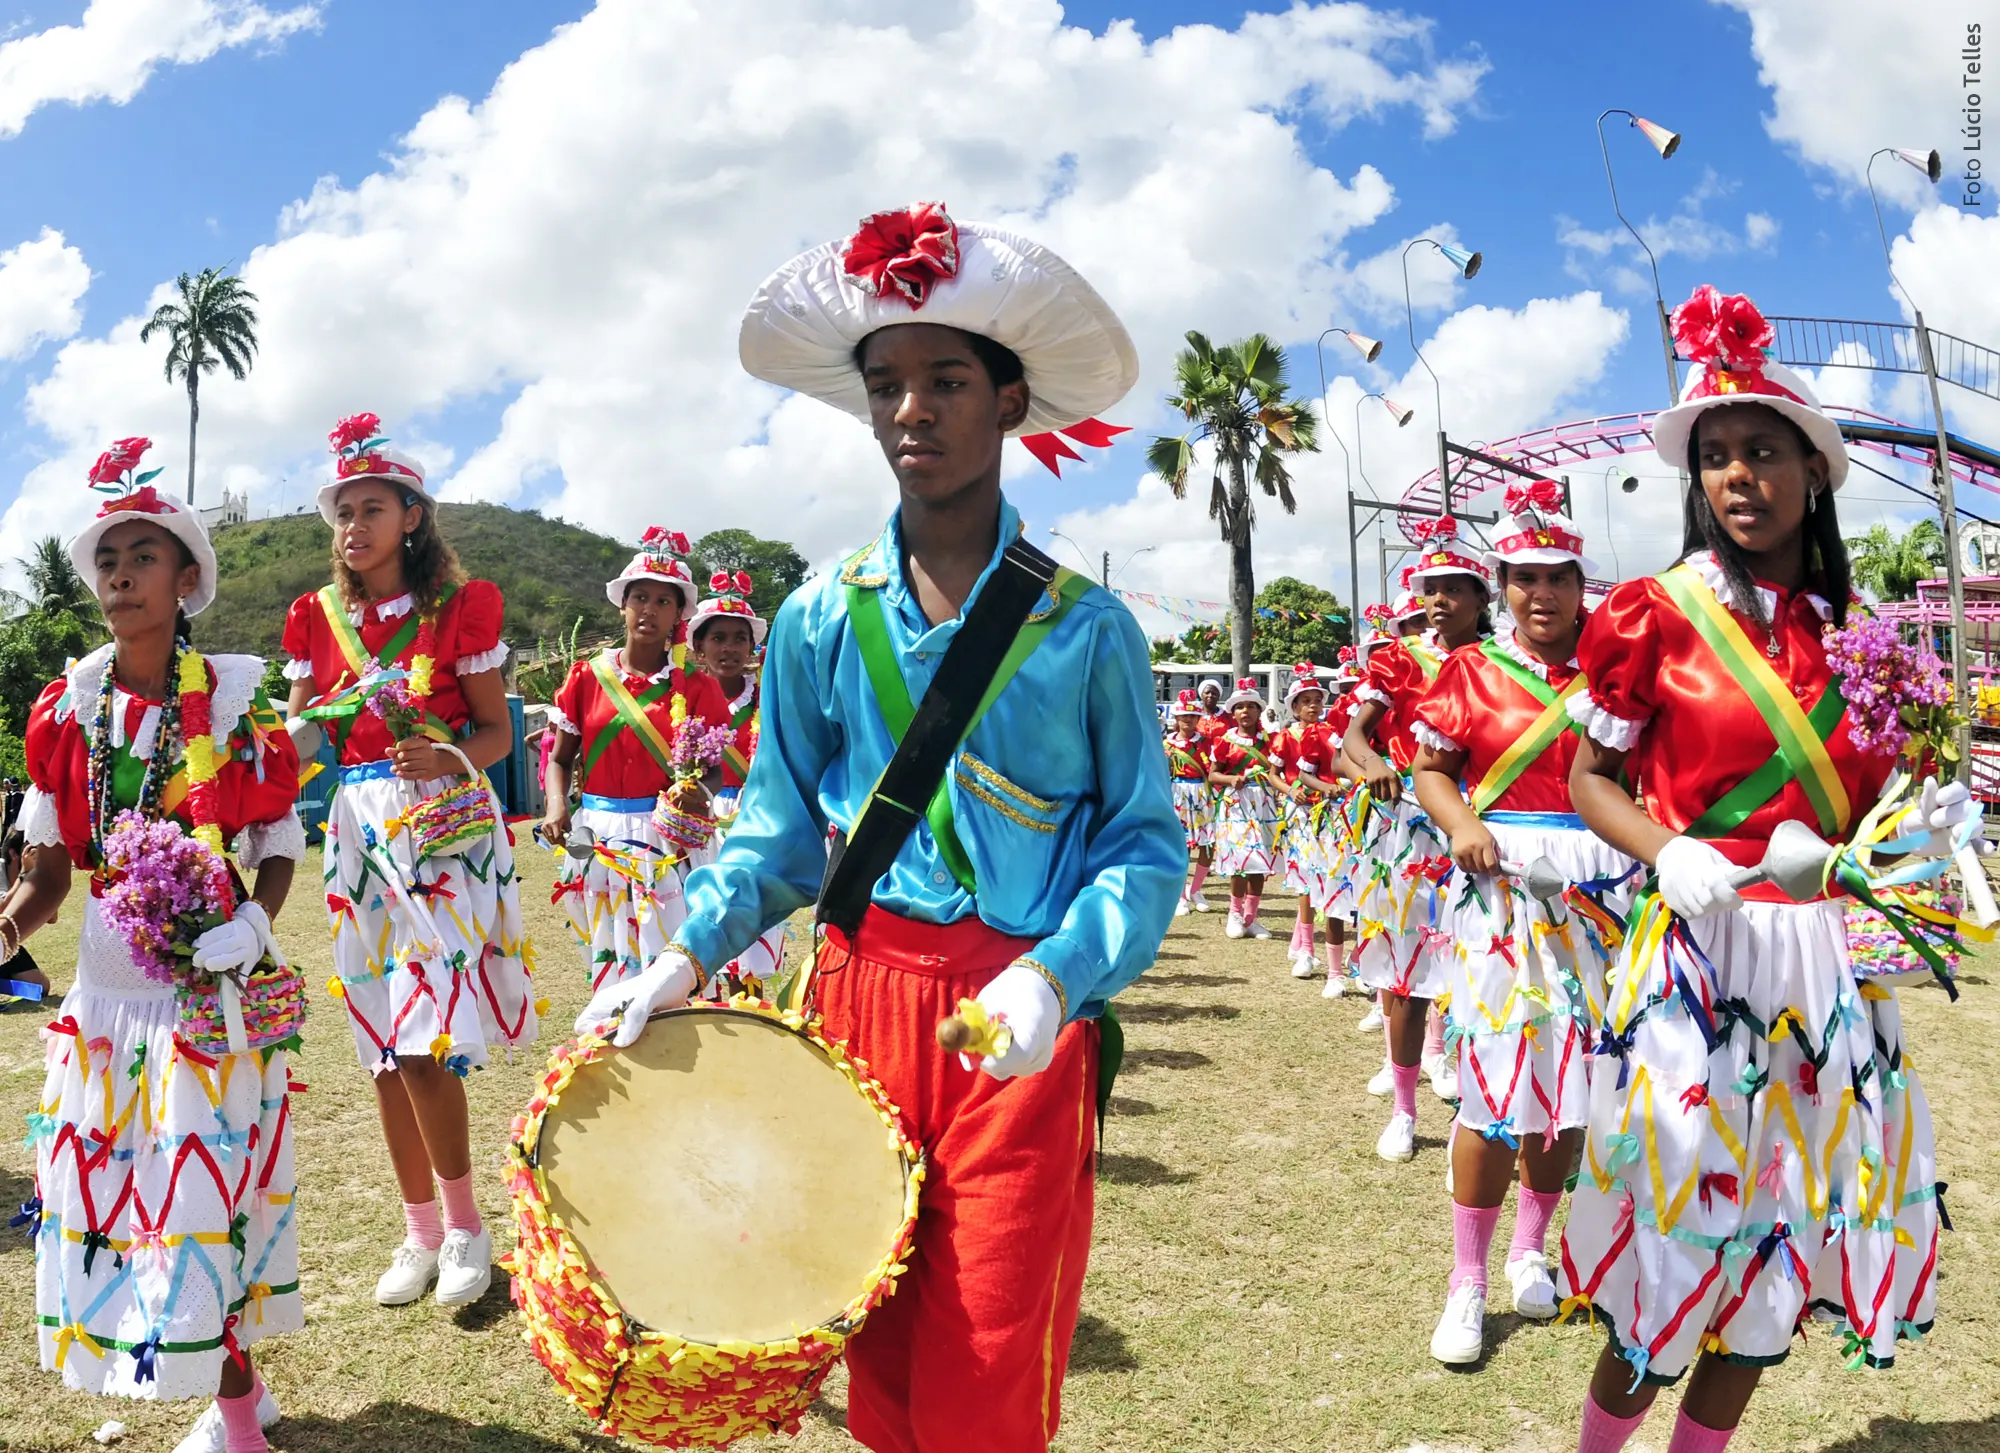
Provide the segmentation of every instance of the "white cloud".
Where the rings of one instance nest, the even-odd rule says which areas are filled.
[[[82,316],[79,304],[90,284],[90,273],[80,250],[67,244],[62,233],[45,227],[39,237],[0,254],[0,360],[16,360],[30,355],[45,342],[69,338],[80,329]]]
[[[474,399],[504,400],[499,426],[444,485],[454,495],[523,502],[628,536],[655,519],[694,531],[745,522],[789,537],[816,560],[873,532],[893,495],[867,432],[816,403],[781,396],[740,373],[733,344],[741,307],[770,268],[886,204],[940,196],[961,216],[1008,222],[1048,241],[1105,291],[1133,331],[1148,373],[1119,418],[1143,425],[1185,329],[1310,336],[1361,292],[1344,248],[1395,203],[1389,180],[1365,164],[1345,178],[1313,163],[1298,133],[1400,114],[1430,135],[1446,130],[1475,93],[1484,63],[1431,57],[1428,22],[1341,4],[1248,16],[1236,31],[1194,25],[1150,41],[1124,21],[1100,35],[1064,25],[1054,0],[847,4],[836,21],[808,0],[756,0],[699,10],[647,0],[608,0],[506,69],[483,102],[443,98],[417,123],[385,169],[350,186],[324,179],[242,267],[264,317],[258,366],[247,384],[218,381],[203,393],[204,494],[249,484],[262,503],[295,504],[322,466],[320,439],[337,415],[371,407],[407,442],[412,421]],[[159,382],[157,348],[136,341],[140,314],[64,347],[27,406],[60,453],[33,474],[5,522],[47,531],[75,521],[74,470],[115,432],[179,437],[183,401]]]
[[[318,25],[318,7],[310,4],[276,12],[242,0],[91,0],[79,22],[12,38],[0,44],[0,140],[20,134],[34,112],[49,103],[130,102],[160,64],[192,64],[207,60],[223,49],[276,40]]]
[[[1752,212],[1745,215],[1744,236],[1746,245],[1753,250],[1768,250],[1772,248],[1781,230],[1781,225],[1778,220],[1765,213]]]
[[[1767,213],[1747,213],[1741,234],[1706,214],[1707,204],[1735,193],[1737,184],[1708,167],[1665,219],[1652,215],[1633,223],[1657,260],[1676,254],[1695,263],[1747,249],[1772,251],[1781,225]],[[1641,270],[1645,254],[1638,241],[1623,227],[1591,229],[1565,214],[1556,216],[1558,240],[1567,250],[1565,272],[1583,282],[1610,286],[1622,293],[1650,294],[1652,288],[1650,272]]]

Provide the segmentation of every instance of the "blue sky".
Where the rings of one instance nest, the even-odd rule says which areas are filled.
[[[1395,188],[1395,207],[1339,240],[1353,264],[1439,223],[1486,254],[1482,275],[1459,290],[1452,307],[1517,308],[1595,287],[1631,320],[1632,334],[1605,356],[1602,376],[1523,424],[1660,406],[1664,387],[1648,295],[1619,289],[1622,243],[1605,257],[1561,240],[1566,228],[1615,229],[1591,119],[1605,106],[1626,106],[1683,132],[1681,151],[1666,163],[1616,118],[1607,125],[1627,216],[1673,224],[1713,255],[1664,257],[1660,272],[1669,307],[1700,281],[1751,294],[1770,312],[1896,319],[1867,196],[1839,171],[1766,134],[1780,99],[1760,77],[1750,17],[1734,6],[1682,0],[1646,7],[1564,4],[1476,5],[1452,0],[1407,9],[1433,22],[1427,45],[1436,61],[1484,64],[1475,94],[1447,134],[1428,137],[1407,105],[1327,126],[1307,108],[1288,114],[1311,161],[1344,181],[1371,165]],[[142,311],[153,288],[180,269],[245,259],[283,235],[282,213],[327,176],[349,189],[392,167],[401,138],[448,93],[480,102],[507,64],[593,8],[576,0],[321,0],[316,25],[271,41],[224,47],[195,64],[161,64],[128,103],[46,104],[0,146],[0,252],[53,227],[87,260],[91,276],[73,349]],[[520,368],[496,364],[489,376],[411,406],[411,430],[459,464],[491,445],[524,388]],[[1098,526],[1089,541],[1122,544],[1128,527],[1089,514],[1127,500],[1142,469],[1134,443],[1059,482],[1029,473],[1011,485],[1030,516]],[[0,367],[0,510],[6,510],[30,470],[78,446],[26,416],[27,390],[55,370],[60,340]],[[1128,16],[1150,41],[1181,25],[1242,26],[1244,7],[1182,0],[1142,5],[1086,0],[1063,7],[1066,21],[1098,32]],[[289,451],[239,464],[266,508],[298,504],[316,439],[307,431]],[[0,43],[80,20],[85,4],[0,4]],[[1412,366],[1400,307],[1342,319],[1389,341],[1375,387]],[[559,503],[564,467],[524,466],[510,496],[518,503]],[[1917,111],[1881,144],[1948,145],[1933,110]],[[1857,526],[1879,517],[1888,486],[1860,480],[1843,502]],[[1216,318],[1191,309],[1181,325],[1235,333],[1257,310],[1219,304]],[[840,215],[778,228],[764,265],[781,261],[801,225],[829,235],[851,221]],[[1237,218],[1231,246],[1253,253],[1269,243],[1256,214]],[[1142,428],[1164,426],[1155,393],[1118,413]],[[840,12],[895,20],[918,7],[884,0]],[[541,101],[556,113],[586,103],[577,90],[552,87]],[[1301,390],[1317,389],[1310,347],[1294,356]],[[1288,327],[1281,294],[1266,328],[1305,333],[1309,318]],[[757,27],[738,32],[743,62],[758,59]],[[699,357],[727,370],[734,362],[716,338]],[[869,184],[902,200],[896,177],[876,175]],[[1418,316],[1420,339],[1440,324],[1436,309]],[[984,123],[1004,135],[1010,118],[995,110]],[[1329,371],[1354,373],[1349,358],[1329,355]],[[1909,227],[1908,210],[1889,212],[1893,232]],[[0,559],[21,552],[13,523]],[[1326,559],[1323,584],[1346,575]],[[1749,10],[1790,0],[1740,0]],[[1448,423],[1454,380],[1444,380]],[[1215,596],[1217,584],[1182,593]]]

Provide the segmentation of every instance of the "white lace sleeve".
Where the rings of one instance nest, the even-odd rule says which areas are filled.
[[[1412,723],[1412,734],[1419,743],[1434,750],[1444,752],[1457,752],[1465,750],[1462,745],[1432,727],[1425,721],[1420,718]]]
[[[1650,718],[1632,720],[1615,715],[1597,704],[1587,690],[1570,698],[1567,707],[1569,716],[1587,732],[1590,737],[1601,745],[1615,751],[1630,752]]]
[[[63,846],[54,797],[31,785],[24,795],[22,806],[16,824],[27,846]]]
[[[506,661],[510,649],[503,641],[490,650],[458,658],[455,667],[456,675],[463,677],[497,669]]]
[[[1356,700],[1376,702],[1387,707],[1393,707],[1394,703],[1388,694],[1371,684],[1365,683],[1355,689]]]
[[[280,858],[298,862],[306,856],[306,840],[303,825],[294,808],[277,821],[247,826],[238,839],[238,860],[244,871],[253,871],[268,859]]]
[[[312,679],[314,675],[314,666],[310,659],[301,660],[293,659],[282,669],[286,679],[293,681]]]
[[[557,707],[550,705],[547,710],[547,725],[556,731],[577,737],[581,736],[580,729]]]

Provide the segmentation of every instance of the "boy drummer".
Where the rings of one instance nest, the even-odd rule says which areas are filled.
[[[1022,1453],[1046,1449],[1058,1426],[1062,1377],[1077,1315],[1092,1220],[1093,1120],[1103,1006],[1151,962],[1170,921],[1187,856],[1159,744],[1146,644],[1132,617],[1107,593],[1063,571],[1020,628],[1041,637],[959,743],[931,809],[902,842],[853,935],[830,926],[809,991],[829,1033],[867,1061],[931,1156],[915,1255],[898,1291],[850,1344],[850,1432],[877,1453]],[[771,276],[749,306],[739,344],[748,371],[868,418],[899,483],[900,508],[876,541],[779,610],[764,675],[763,740],[722,856],[688,880],[689,916],[674,944],[638,978],[598,995],[578,1022],[632,1043],[650,1012],[683,1003],[711,972],[816,895],[829,823],[849,834],[897,745],[884,713],[906,720],[1023,528],[999,487],[1004,435],[1077,426],[1122,398],[1138,374],[1130,339],[1100,297],[1059,258],[1025,238],[950,217],[936,203],[869,217],[854,238],[812,250]],[[974,1064],[937,1049],[937,1024],[972,997],[1012,1038]]]

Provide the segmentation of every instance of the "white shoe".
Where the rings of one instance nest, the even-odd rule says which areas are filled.
[[[1483,1325],[1485,1310],[1485,1291],[1469,1281],[1451,1292],[1431,1341],[1430,1350],[1435,1360],[1452,1365],[1468,1365],[1477,1362],[1483,1353]]]
[[[1551,1320],[1557,1313],[1557,1299],[1546,1256],[1536,1252],[1525,1252],[1506,1263],[1506,1273],[1511,1284],[1514,1310],[1522,1316],[1535,1321]]]
[[[1245,924],[1245,936],[1255,940],[1267,941],[1273,938],[1271,931],[1257,919],[1250,919]]]
[[[1411,1116],[1397,1111],[1391,1118],[1378,1140],[1376,1150],[1379,1157],[1390,1162],[1406,1162],[1414,1159],[1414,1121]]]
[[[1447,1056],[1440,1055],[1424,1063],[1424,1067],[1435,1095],[1442,1101],[1455,1101],[1460,1097],[1455,1066]]]
[[[421,1247],[406,1239],[395,1251],[390,1268],[384,1272],[378,1281],[375,1293],[377,1304],[384,1306],[403,1306],[414,1302],[422,1297],[438,1274],[440,1252]]]
[[[1318,976],[1319,970],[1310,950],[1306,950],[1294,956],[1291,967],[1292,977],[1299,980],[1309,980]]]
[[[440,1305],[457,1306],[477,1302],[488,1290],[492,1280],[490,1232],[483,1227],[476,1235],[460,1230],[448,1230],[443,1246],[438,1254],[438,1277],[437,1300]]]
[[[1366,1085],[1367,1093],[1376,1097],[1383,1097],[1391,1094],[1394,1088],[1393,1065],[1386,1057],[1381,1069]]]
[[[1343,997],[1346,991],[1347,977],[1344,972],[1336,973],[1329,970],[1322,992],[1322,998],[1335,999]]]
[[[219,1406],[212,1401],[183,1440],[175,1446],[174,1453],[226,1453],[226,1431]],[[267,1385],[260,1382],[257,1410],[259,1426],[267,1429],[281,1418],[281,1412]]]
[[[1385,1022],[1379,1006],[1371,1001],[1370,1008],[1356,1026],[1357,1032],[1366,1034],[1380,1029]]]
[[[1174,917],[1188,916],[1191,911],[1189,901],[1183,897],[1177,901]]]
[[[1232,909],[1229,913],[1224,932],[1227,939],[1242,939],[1245,935],[1243,921],[1236,910]]]
[[[1203,914],[1213,911],[1214,905],[1206,898],[1205,892],[1196,894],[1191,901],[1191,906],[1194,912]]]

